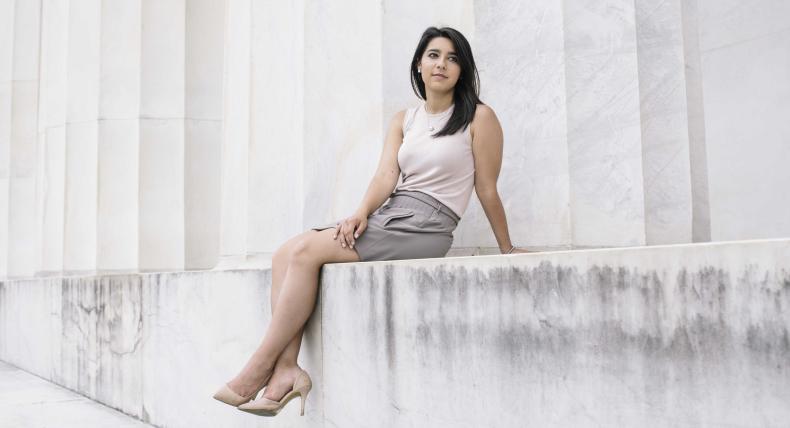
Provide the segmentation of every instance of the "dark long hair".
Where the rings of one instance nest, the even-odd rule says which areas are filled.
[[[412,87],[416,95],[426,101],[426,94],[425,85],[417,71],[417,65],[420,61],[430,41],[437,37],[445,37],[452,41],[461,70],[459,78],[455,86],[453,95],[454,107],[453,113],[444,128],[433,136],[437,137],[453,134],[469,126],[475,115],[477,105],[482,103],[479,97],[479,77],[469,42],[459,31],[449,27],[438,28],[429,26],[423,33],[414,54],[410,69]]]

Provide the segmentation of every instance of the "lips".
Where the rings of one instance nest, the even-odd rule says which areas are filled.
[[[440,74],[433,74],[432,77],[438,77],[445,78],[446,80],[447,76],[446,75]]]

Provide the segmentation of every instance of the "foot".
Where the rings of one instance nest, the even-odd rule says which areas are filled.
[[[268,383],[264,392],[263,397],[273,401],[279,401],[289,392],[293,389],[297,377],[302,371],[302,369],[295,365],[288,367],[283,367],[277,366],[274,371],[273,375]]]
[[[238,375],[234,379],[227,383],[229,388],[238,395],[246,397],[255,394],[263,388],[267,383],[272,374],[272,368],[257,361],[254,355]]]

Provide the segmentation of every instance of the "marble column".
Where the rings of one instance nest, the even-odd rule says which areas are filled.
[[[224,90],[222,147],[220,217],[220,240],[219,244],[220,266],[240,263],[247,254],[248,183],[248,159],[250,134],[251,64],[251,43],[252,7],[251,0],[228,0],[225,21],[225,56],[223,86]]]
[[[139,201],[139,180],[141,65],[142,10],[140,1],[119,2],[104,0],[101,9],[101,41],[100,45],[101,65],[98,130],[99,135],[98,156],[97,257],[97,268],[102,271],[133,271],[138,269]]]
[[[143,26],[141,49],[141,83],[139,177],[139,268],[144,271],[161,270],[180,270],[184,268],[185,251],[184,202],[184,181],[185,51],[185,0],[143,0],[141,17]]]
[[[223,93],[222,83],[226,2],[213,0],[190,0],[186,4],[185,81],[184,209],[184,265],[186,269],[206,269],[214,267],[219,257],[221,156]]]
[[[790,236],[790,120],[790,12],[790,2],[774,0],[760,0],[751,2],[698,0],[699,37],[703,92],[712,240],[749,239]]]
[[[38,110],[41,1],[14,1],[13,12],[13,31],[11,76],[10,87],[10,116],[8,209],[8,265],[7,272],[8,276],[30,276],[36,271],[39,259],[38,252],[40,245],[36,238],[36,170],[37,148],[37,116]]]
[[[680,0],[670,0],[659,3],[647,0],[636,0],[636,30],[637,36],[643,179],[642,185],[645,199],[645,233],[647,245],[692,242],[692,195],[689,141],[689,131],[687,110],[683,30]]]
[[[698,0],[686,0],[681,2],[681,6],[684,52],[684,66],[685,81],[691,179],[692,211],[692,242],[706,242],[711,240],[709,192],[706,142],[705,135],[704,101],[702,89],[702,73],[699,38]]]
[[[40,87],[38,121],[38,134],[39,146],[37,164],[37,219],[38,238],[41,242],[40,265],[36,268],[40,273],[49,274],[59,273],[63,270],[64,250],[66,151],[66,122],[68,87],[69,2],[54,0],[45,0],[42,8]]]
[[[507,217],[512,241],[517,245],[561,248],[571,246],[568,155],[566,132],[567,124],[564,63],[563,10],[560,2],[477,0],[475,4],[475,40],[473,45],[480,74],[483,101],[492,107],[498,116],[504,132],[503,161],[498,186]],[[456,233],[456,246],[465,247],[483,246],[497,248],[497,243],[477,198],[473,196],[470,206]]]
[[[86,272],[95,271],[97,254],[96,243],[98,168],[98,122],[100,62],[101,14],[101,4],[99,0],[70,2],[68,18],[69,27],[67,68],[66,135],[64,245],[63,270],[73,272]]]
[[[14,1],[8,0],[0,2],[0,277],[5,277],[8,273],[9,235],[9,212],[10,156],[12,109],[13,59],[13,48],[15,20]]]
[[[595,2],[565,0],[564,5],[566,97],[567,103],[568,142],[572,239],[575,247],[645,245],[645,211],[643,185],[639,90],[634,0],[610,0]]]

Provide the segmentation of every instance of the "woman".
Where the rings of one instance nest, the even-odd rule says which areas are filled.
[[[455,29],[430,27],[424,32],[414,54],[411,66],[411,81],[416,94],[425,101],[420,106],[397,113],[391,121],[377,170],[357,211],[342,221],[308,231],[291,239],[276,251],[272,260],[272,320],[263,340],[242,371],[215,394],[216,399],[252,413],[273,416],[291,399],[300,395],[303,415],[305,398],[311,387],[310,377],[296,364],[304,325],[313,310],[317,292],[319,271],[323,264],[330,263],[434,257],[444,257],[453,242],[452,233],[468,204],[473,187],[482,204],[502,253],[523,252],[511,245],[504,211],[496,186],[502,158],[502,131],[494,112],[479,100],[479,80],[469,42]],[[255,401],[255,395],[266,386],[263,396]],[[402,174],[402,183],[395,188]]]

